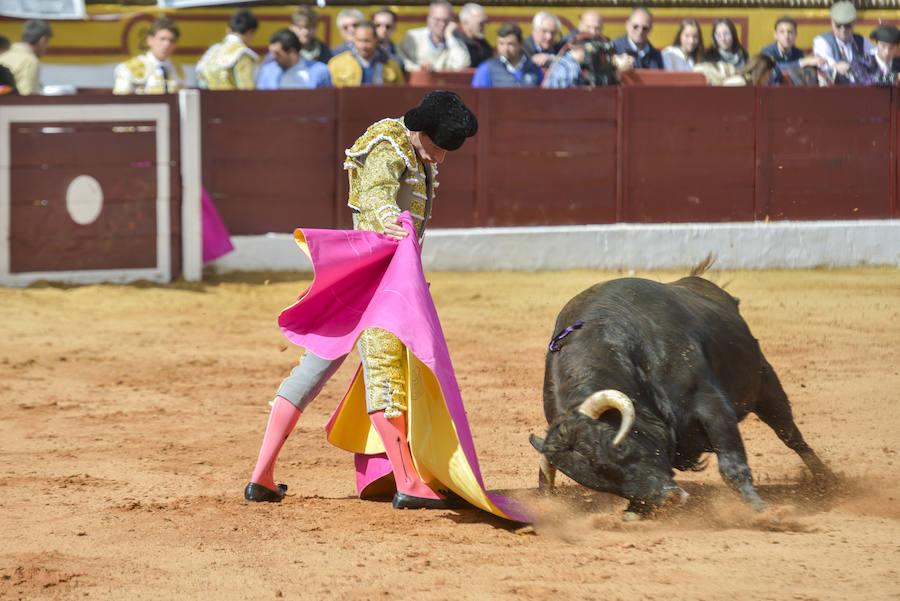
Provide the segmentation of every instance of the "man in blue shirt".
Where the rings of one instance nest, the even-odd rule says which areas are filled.
[[[633,10],[626,23],[626,34],[614,40],[616,55],[626,55],[632,59],[619,66],[620,70],[625,70],[631,66],[636,69],[664,69],[662,56],[659,50],[653,47],[648,38],[652,27],[652,16],[646,8],[638,7]]]
[[[479,65],[475,72],[471,83],[472,87],[534,87],[540,85],[543,79],[543,71],[523,54],[522,30],[516,23],[506,23],[498,29],[497,40],[497,56],[487,59]]]
[[[801,85],[808,80],[814,85],[818,85],[817,79],[814,68],[810,76],[805,75],[804,67],[815,67],[825,63],[824,59],[815,56],[805,57],[803,51],[795,46],[797,34],[797,22],[789,16],[782,16],[776,20],[774,31],[775,42],[762,49],[759,53],[772,57],[776,63],[769,84],[782,84],[788,78],[796,85]]]
[[[290,29],[282,29],[271,35],[269,47],[269,54],[272,60],[263,63],[259,71],[256,84],[257,89],[305,89],[331,86],[330,74],[326,65],[320,62],[305,59],[300,54],[301,44],[299,39]]]

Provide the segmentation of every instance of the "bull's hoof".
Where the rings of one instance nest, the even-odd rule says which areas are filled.
[[[245,500],[249,502],[281,502],[288,487],[286,484],[277,484],[278,490],[273,490],[256,483],[251,482],[245,487],[244,494]]]

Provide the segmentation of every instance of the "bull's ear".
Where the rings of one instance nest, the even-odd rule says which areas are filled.
[[[530,434],[529,439],[531,444],[538,452],[543,453],[544,439],[540,438],[533,434]]]

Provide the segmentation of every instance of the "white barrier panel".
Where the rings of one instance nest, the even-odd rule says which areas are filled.
[[[839,267],[874,265],[900,266],[900,220],[873,220],[869,221],[837,221],[701,224],[621,224],[576,226],[445,229],[428,230],[423,251],[423,266],[430,271],[538,271],[586,268],[601,269],[686,269],[696,264],[712,251],[718,269],[741,269]],[[216,269],[221,272],[263,269],[309,271],[310,267],[289,234],[269,234],[265,236],[233,236],[235,251],[215,262]]]

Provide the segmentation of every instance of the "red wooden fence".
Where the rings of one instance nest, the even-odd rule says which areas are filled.
[[[630,222],[705,222],[884,218],[899,217],[897,194],[900,93],[887,88],[722,88],[648,85],[598,89],[546,90],[455,88],[479,116],[480,132],[442,164],[432,227],[506,226]],[[203,92],[203,180],[234,235],[290,231],[296,226],[349,227],[346,176],[342,168],[343,152],[369,124],[382,117],[399,117],[427,91],[420,87],[379,87],[279,92]]]

